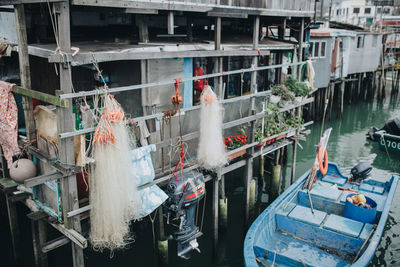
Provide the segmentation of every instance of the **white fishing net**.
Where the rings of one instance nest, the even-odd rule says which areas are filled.
[[[93,144],[93,156],[95,163],[91,165],[90,178],[90,201],[91,207],[90,216],[91,226],[90,239],[94,248],[100,250],[107,248],[112,251],[119,248],[123,248],[128,242],[132,242],[133,240],[129,233],[129,226],[132,219],[137,218],[140,200],[138,196],[136,181],[132,175],[132,165],[130,152],[131,148],[129,133],[124,120],[124,114],[121,107],[115,99],[109,95],[104,96],[104,108],[94,135]]]
[[[223,141],[222,128],[222,107],[219,102],[216,95],[213,91],[210,86],[206,86],[201,95],[200,124],[200,134],[198,150],[198,154],[197,154],[199,162],[204,168],[212,170],[227,164],[227,155]]]

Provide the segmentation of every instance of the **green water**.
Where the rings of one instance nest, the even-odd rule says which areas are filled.
[[[343,118],[339,120],[332,118],[327,120],[325,128],[329,127],[333,128],[328,147],[329,155],[329,160],[338,163],[345,175],[349,174],[351,168],[360,161],[369,161],[373,166],[372,178],[384,181],[390,178],[391,174],[400,172],[400,156],[391,154],[388,156],[385,151],[379,150],[377,144],[366,140],[365,134],[371,126],[381,127],[386,120],[400,115],[400,104],[390,104],[390,98],[381,103],[376,102],[370,103],[360,102],[345,106]],[[213,253],[212,245],[211,186],[207,185],[208,196],[206,202],[203,236],[199,238],[201,254],[194,253],[191,260],[186,261],[176,257],[176,242],[170,242],[169,259],[169,266],[189,266],[193,267],[208,266],[243,266],[243,240],[247,230],[244,224],[244,209],[243,168],[226,175],[226,192],[229,199],[228,214],[228,228],[226,232],[220,234],[220,240],[216,253]],[[111,259],[109,252],[100,253],[89,249],[85,249],[85,260],[86,266],[104,267],[109,266],[156,266],[156,258],[153,247],[151,222],[147,217],[145,220],[132,226],[132,230],[136,235],[136,242],[122,252],[116,252]],[[400,203],[400,190],[397,190],[385,231],[371,266],[400,266],[400,240],[398,236],[400,232]],[[314,124],[309,128],[313,131],[307,138],[307,142],[300,142],[304,149],[298,149],[296,176],[298,177],[311,167],[314,159],[314,145],[318,142],[321,124]],[[3,197],[0,201],[0,255],[2,260],[0,266],[13,266],[11,244],[8,228],[8,224]],[[18,210],[21,230],[25,266],[33,266],[30,225],[26,217],[27,209],[20,205]],[[49,253],[49,266],[71,266],[71,251],[69,245]],[[288,186],[291,165],[289,164],[283,168],[282,191]],[[50,231],[49,235],[53,238],[59,235],[54,231]],[[290,155],[287,162],[291,163]]]

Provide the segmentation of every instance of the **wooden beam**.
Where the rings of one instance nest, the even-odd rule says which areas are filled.
[[[20,4],[14,6],[15,17],[16,23],[18,44],[19,54],[18,52],[19,64],[21,86],[24,88],[31,88],[31,84],[30,69],[28,48],[27,39],[27,35],[25,17],[24,5]],[[33,108],[32,99],[23,95],[22,101],[24,112],[26,133],[28,140],[35,140],[35,130],[33,112]]]
[[[130,8],[126,8],[124,11],[124,13],[131,14],[158,14],[158,10],[152,9],[144,9]]]
[[[65,227],[68,231],[65,231],[64,234],[75,232],[80,235],[81,225],[79,218],[75,217],[70,219],[67,215],[68,211],[79,208],[76,175],[71,175],[61,180],[60,184],[62,203],[63,220]],[[71,44],[70,35],[70,7],[68,2],[63,3],[58,3],[56,7],[58,19],[58,37],[61,51],[70,51]],[[69,131],[73,130],[74,123],[72,109],[72,101],[70,100],[67,108],[57,107],[56,111],[57,115],[57,124],[58,132]],[[64,139],[58,138],[59,152],[59,157],[62,162],[74,165],[75,163],[74,145],[73,138],[68,138]],[[72,86],[71,67],[69,63],[59,64],[60,89],[62,89],[56,93],[68,93],[72,92]],[[84,260],[82,246],[76,243],[72,244],[72,261],[74,267],[84,267]],[[73,241],[69,236],[66,236]]]
[[[214,17],[234,18],[243,18],[247,19],[248,18],[248,14],[246,13],[232,13],[218,12],[212,11],[207,13],[207,16]]]
[[[257,8],[251,7],[229,6],[216,5],[203,3],[193,2],[192,3],[175,1],[167,2],[132,1],[120,0],[71,0],[71,5],[92,6],[110,7],[121,8],[129,8],[152,9],[175,11],[202,12],[216,12],[226,14],[233,13],[231,14],[245,13],[249,15],[262,16],[273,16],[296,17],[312,17],[314,14],[314,10],[310,8],[309,10],[286,9],[270,8]]]
[[[42,3],[53,2],[57,2],[68,1],[66,0],[0,0],[0,6],[3,5],[9,5],[26,4]]]
[[[95,57],[97,62],[102,62],[126,60],[144,60],[151,59],[174,58],[199,57],[215,57],[238,56],[255,56],[259,55],[257,51],[237,49],[230,50],[203,50],[181,51],[162,51],[158,52],[134,51],[105,51],[90,53],[81,52],[73,57],[71,53],[65,53],[67,61],[71,62],[72,66],[76,66],[88,64],[92,64],[93,60],[93,54]],[[64,62],[61,56],[57,54],[51,54],[48,58],[50,63],[55,63]],[[260,50],[261,55],[270,55],[270,50]]]
[[[68,101],[62,100],[55,96],[30,89],[23,88],[16,85],[15,84],[12,88],[12,92],[20,94],[31,99],[33,98],[41,101],[47,103],[52,104],[56,106],[63,107],[68,107]]]
[[[53,172],[55,173],[46,174],[31,178],[27,179],[24,181],[24,185],[27,187],[32,187],[45,183],[45,182],[57,179],[63,177],[63,174],[62,174],[58,172]]]
[[[43,253],[47,253],[55,249],[70,243],[70,239],[64,236],[60,236],[60,237],[54,239],[43,244],[42,249],[41,249]]]

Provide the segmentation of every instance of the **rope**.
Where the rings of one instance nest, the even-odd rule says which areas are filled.
[[[155,235],[154,222],[157,215],[158,209],[159,208],[157,208],[154,213],[154,217],[152,219],[151,214],[149,214],[149,218],[152,224],[152,233],[153,243],[153,247],[155,250]]]

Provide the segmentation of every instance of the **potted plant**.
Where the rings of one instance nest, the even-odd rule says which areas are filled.
[[[248,144],[247,141],[247,136],[245,132],[245,127],[243,127],[239,129],[239,133],[235,135],[227,137],[224,138],[225,148],[229,151],[236,149],[240,147]],[[244,149],[229,156],[229,160],[239,157],[245,154],[246,150]]]
[[[303,98],[308,96],[311,91],[311,89],[307,83],[298,81],[296,78],[291,75],[290,75],[286,78],[285,82],[285,86],[289,89],[288,90],[294,93],[295,97],[294,101],[296,104],[300,104],[302,102]]]
[[[280,100],[279,105],[280,103],[283,107],[284,106],[294,100],[295,95],[290,91],[288,89],[285,85],[275,85],[271,87],[272,96],[273,95],[280,96],[281,99]]]

